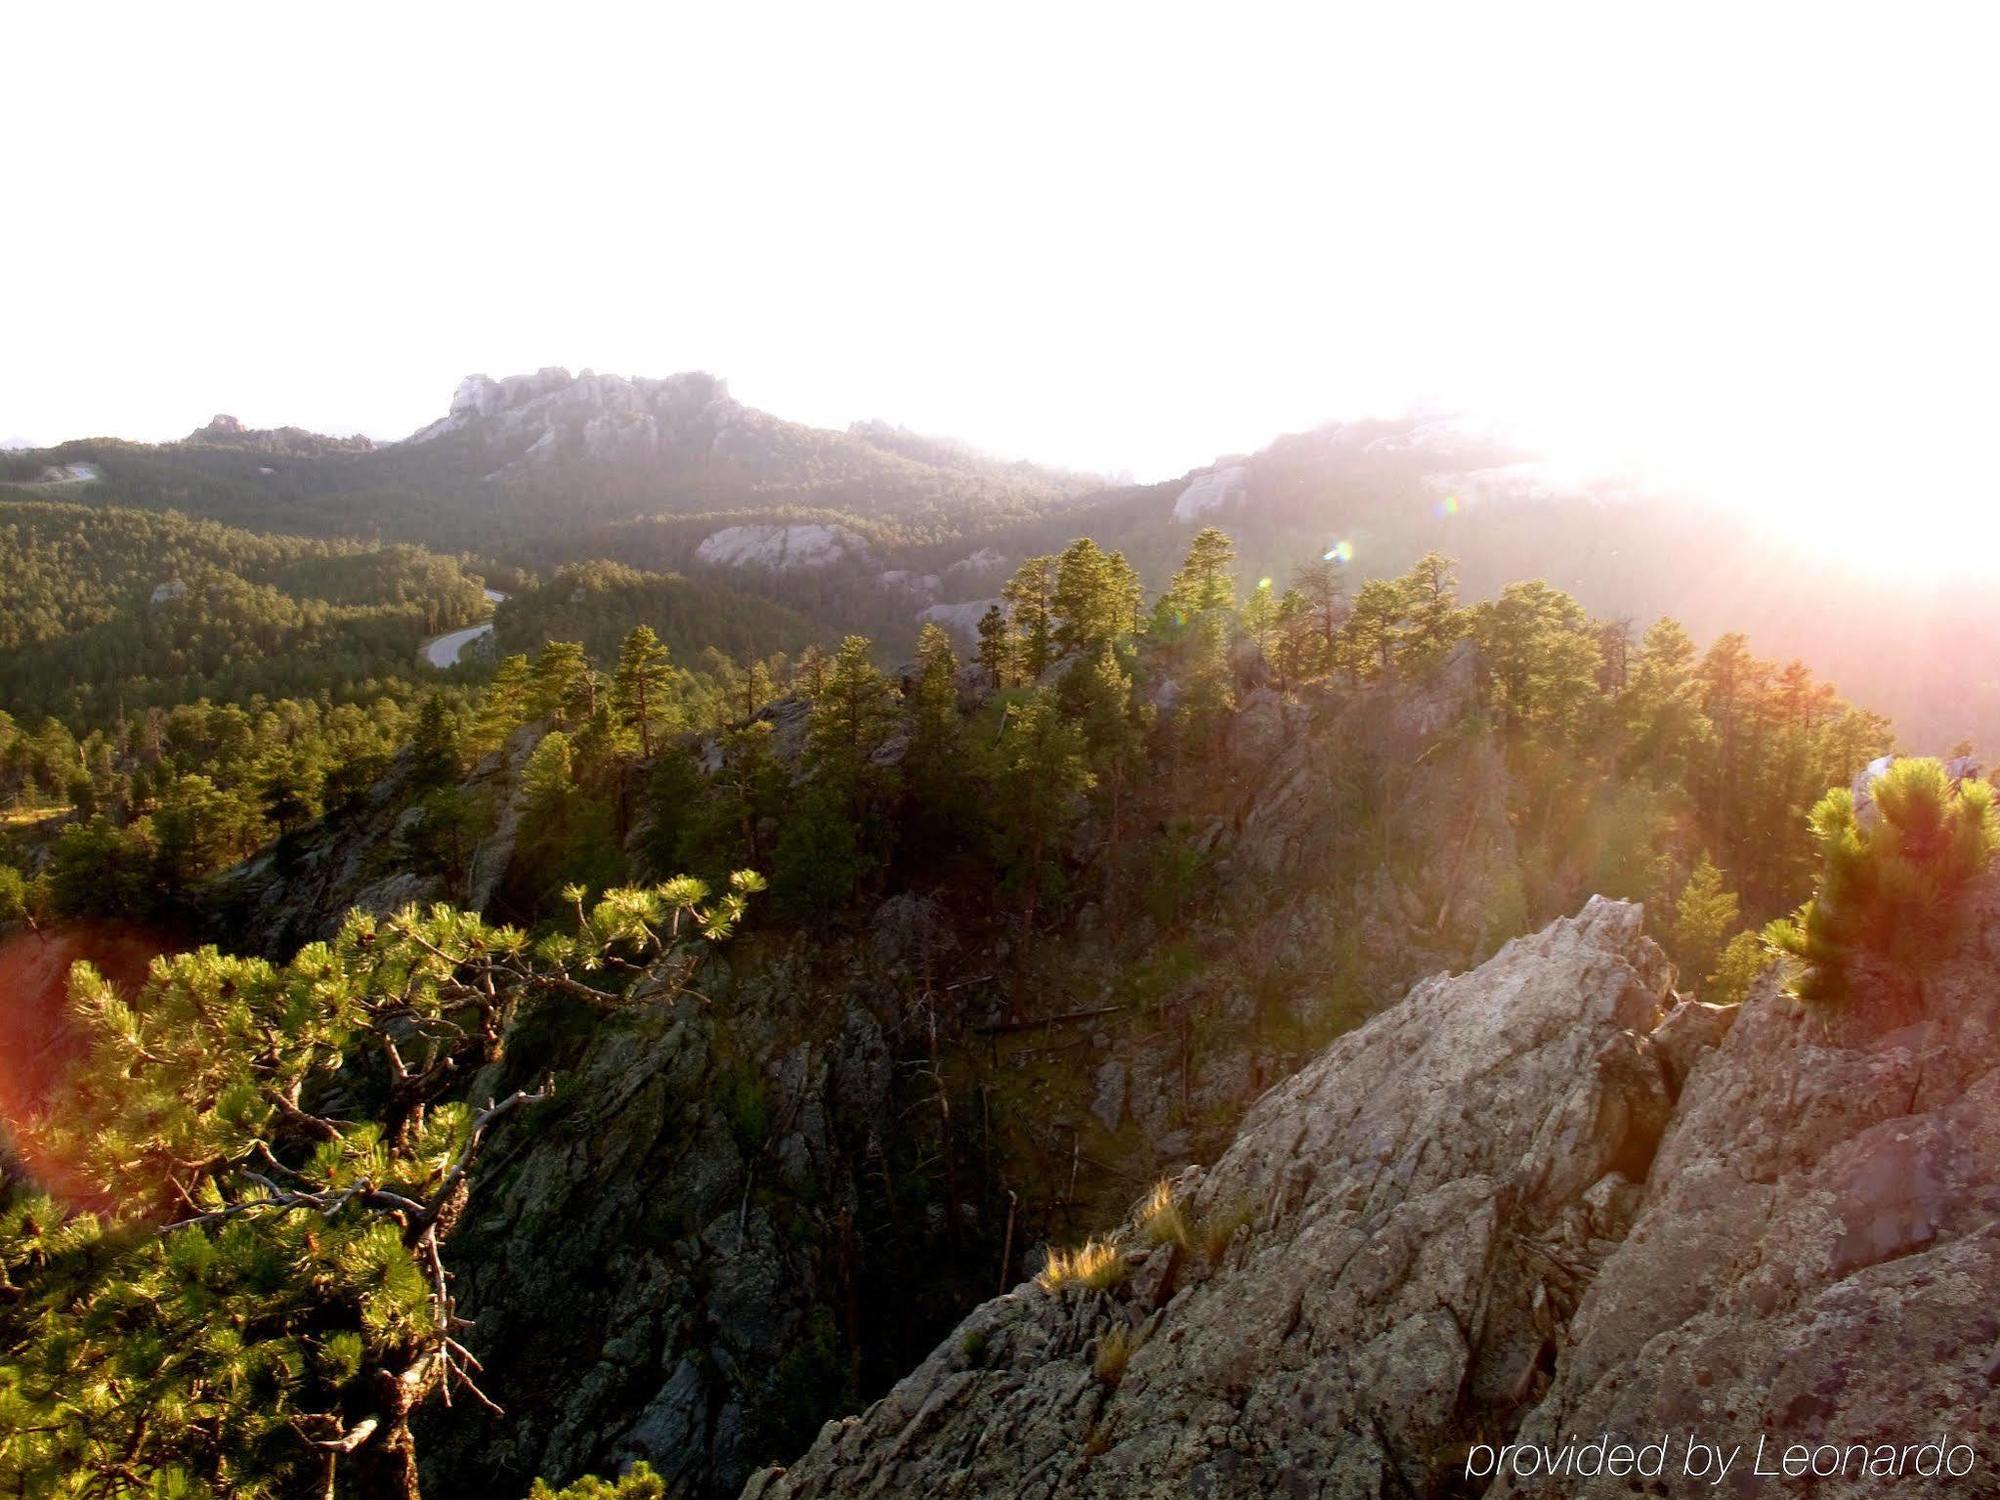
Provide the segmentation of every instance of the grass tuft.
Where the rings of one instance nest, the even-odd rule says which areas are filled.
[[[1093,1374],[1098,1381],[1108,1387],[1116,1388],[1122,1380],[1132,1354],[1138,1346],[1138,1340],[1129,1328],[1121,1324],[1110,1329],[1099,1338],[1093,1362]]]
[[[1174,1244],[1184,1251],[1191,1248],[1191,1234],[1185,1217],[1174,1195],[1172,1184],[1163,1178],[1153,1189],[1142,1212],[1142,1230],[1149,1242],[1156,1245]]]
[[[1073,1252],[1051,1247],[1045,1266],[1035,1280],[1046,1291],[1053,1291],[1069,1284],[1078,1284],[1097,1290],[1104,1290],[1122,1281],[1127,1269],[1122,1251],[1112,1244],[1093,1237]]]
[[[1246,1205],[1238,1202],[1225,1206],[1219,1205],[1206,1216],[1200,1227],[1200,1244],[1204,1258],[1212,1264],[1219,1263],[1226,1254],[1238,1230],[1251,1222],[1252,1214]]]

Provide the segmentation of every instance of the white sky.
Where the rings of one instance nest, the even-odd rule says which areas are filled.
[[[2000,402],[1994,12],[1981,6],[1116,6],[584,5],[112,6],[15,0],[0,16],[0,171],[10,213],[0,240],[0,437],[179,436],[222,409],[249,421],[401,436],[442,411],[458,378],[555,364],[649,374],[707,367],[753,405],[824,425],[872,415],[1050,461],[1158,478],[1333,416],[1394,412],[1419,399],[1471,407],[1548,435],[1569,458],[1638,460],[1780,514],[1884,510],[1941,524],[1981,516],[1997,497],[1989,437]]]

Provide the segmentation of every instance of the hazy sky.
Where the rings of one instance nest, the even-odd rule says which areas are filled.
[[[0,437],[178,436],[223,409],[248,421],[400,436],[442,411],[458,378],[555,364],[636,373],[713,369],[747,402],[819,424],[875,415],[1016,454],[1156,478],[1324,419],[1443,401],[1524,423],[1583,458],[1630,456],[1778,509],[1876,507],[1937,522],[1978,516],[1998,500],[1989,437],[2000,401],[1994,25],[1985,6],[1379,6],[669,5],[114,6],[17,0],[0,20],[0,128],[10,222],[0,240]]]

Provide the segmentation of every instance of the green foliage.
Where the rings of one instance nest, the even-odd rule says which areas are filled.
[[[759,658],[779,651],[796,652],[821,633],[810,620],[783,604],[725,586],[711,579],[692,579],[673,573],[641,571],[617,562],[594,560],[562,567],[546,580],[512,592],[495,611],[495,629],[504,650],[533,654],[550,641],[576,641],[593,661],[612,661],[635,627],[645,625],[674,657],[691,662],[711,648],[734,658]]]
[[[672,697],[673,682],[669,653],[651,628],[643,624],[633,627],[621,646],[612,686],[612,704],[619,724],[637,736],[642,756],[652,757],[656,733],[675,727],[676,712]]]
[[[844,640],[813,703],[808,732],[807,761],[822,783],[847,799],[857,809],[881,778],[873,762],[878,751],[894,727],[896,718],[892,686],[872,661],[870,641],[852,635]]]
[[[436,787],[457,780],[463,769],[460,728],[457,717],[441,692],[432,691],[426,698],[418,716],[411,743],[412,780],[420,787]]]
[[[1574,734],[1583,727],[1583,716],[1599,699],[1598,673],[1602,655],[1595,626],[1575,599],[1539,581],[1508,584],[1498,599],[1472,610],[1472,632],[1479,643],[1493,679],[1495,705],[1509,727],[1559,736]]]
[[[1466,620],[1456,604],[1457,573],[1455,563],[1437,552],[1428,552],[1395,585],[1400,595],[1401,613],[1406,622],[1397,640],[1397,661],[1402,670],[1420,674],[1434,670],[1454,642],[1466,632]]]
[[[729,934],[762,881],[742,871],[719,897],[691,878],[608,892],[587,910],[578,891],[575,928],[537,941],[443,906],[379,917],[353,912],[332,942],[310,945],[282,967],[209,949],[157,960],[141,992],[125,996],[84,964],[71,975],[71,1012],[83,1045],[47,1112],[21,1126],[98,1212],[73,1215],[45,1199],[15,1197],[0,1218],[0,1280],[12,1293],[0,1322],[0,1473],[26,1494],[142,1493],[283,1496],[319,1490],[333,1442],[414,1482],[407,1413],[430,1395],[473,1382],[442,1257],[482,1142],[503,1117],[541,1096],[522,1093],[478,1108],[446,1092],[468,1069],[500,1060],[519,1005],[540,994],[611,1008],[621,997],[601,980]],[[347,1087],[337,1113],[319,1102],[336,1074],[380,1079],[376,1088]],[[688,973],[692,963],[667,963],[656,974]]]
[[[1712,1004],[1730,1006],[1741,1004],[1751,985],[1773,963],[1773,954],[1760,935],[1752,930],[1736,933],[1723,949],[1712,972],[1708,974],[1701,998]]]
[[[1012,632],[1010,676],[1032,685],[1038,681],[1055,656],[1056,644],[1055,593],[1057,560],[1052,557],[1035,557],[1027,559],[1003,588],[1002,595]]]
[[[0,503],[0,699],[18,713],[60,715],[81,726],[101,726],[122,712],[210,697],[234,700],[327,692],[346,698],[373,696],[370,686],[387,676],[410,677],[419,639],[478,620],[487,611],[479,583],[457,561],[407,546],[379,547],[254,534],[174,515],[62,504]]]
[[[1186,557],[1170,583],[1165,596],[1170,608],[1183,620],[1193,621],[1217,612],[1232,612],[1235,607],[1235,548],[1229,537],[1217,527],[1204,527],[1193,539]]]
[[[1716,967],[1731,933],[1737,929],[1739,912],[1737,894],[1725,888],[1721,872],[1705,853],[1690,872],[1674,906],[1670,953],[1683,973],[1695,979],[1705,979]]]
[[[1767,944],[1789,965],[1788,992],[1810,1004],[1835,1004],[1846,998],[1849,960],[1859,951],[1878,955],[1910,970],[1918,967],[1946,942],[1959,915],[1963,889],[1986,868],[2000,844],[2000,821],[1991,784],[1977,780],[1954,781],[1934,758],[1900,758],[1869,786],[1871,806],[1861,814],[1847,788],[1829,790],[1813,811],[1811,825],[1821,864],[1814,894],[1792,917],[1775,920],[1766,930]]]
[[[667,1500],[666,1482],[643,1461],[639,1461],[616,1481],[608,1481],[594,1477],[585,1477],[559,1490],[551,1488],[544,1480],[536,1479],[530,1492],[529,1500]]]

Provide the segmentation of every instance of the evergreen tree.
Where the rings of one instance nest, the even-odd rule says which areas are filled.
[[[1387,580],[1370,580],[1362,586],[1338,632],[1335,656],[1354,681],[1380,676],[1388,671],[1397,643],[1397,634],[1405,599],[1394,583]]]
[[[1191,621],[1215,613],[1233,611],[1235,607],[1235,551],[1231,539],[1218,528],[1211,526],[1202,529],[1194,538],[1181,568],[1175,574],[1166,593],[1167,600],[1182,619]]]
[[[1088,537],[1073,541],[1057,559],[1052,601],[1055,646],[1065,652],[1091,654],[1133,628],[1139,600],[1138,579],[1121,553],[1106,553]]]
[[[1055,696],[1048,688],[1038,688],[1010,711],[999,750],[1000,789],[1010,814],[1005,827],[1016,880],[1022,895],[1020,926],[1020,957],[1032,941],[1040,898],[1047,878],[1049,856],[1071,821],[1073,803],[1096,782],[1087,764],[1083,734],[1061,712]]]
[[[1694,762],[1711,735],[1711,726],[1701,704],[1701,689],[1694,672],[1696,649],[1683,627],[1672,618],[1662,618],[1647,630],[1621,703],[1628,748],[1625,755],[1629,766],[1650,772],[1657,781],[1686,786]]]
[[[531,689],[529,660],[525,655],[513,654],[502,658],[479,706],[474,732],[475,743],[481,751],[497,748],[528,716]]]
[[[998,604],[988,607],[979,619],[977,627],[978,641],[977,660],[990,674],[995,687],[1004,691],[1013,684],[1011,643],[1009,638],[1007,616]]]
[[[1772,954],[1757,932],[1738,932],[1724,948],[1704,987],[1702,998],[1708,1003],[1728,1006],[1742,1003],[1752,983],[1772,964]]]
[[[1272,581],[1267,578],[1259,582],[1244,605],[1243,620],[1245,632],[1255,644],[1260,656],[1270,659],[1272,639],[1278,622],[1279,606],[1273,591]]]
[[[596,679],[581,643],[551,640],[544,645],[535,662],[529,693],[529,702],[534,717],[550,719],[560,728],[588,718],[596,709]]]
[[[612,703],[619,725],[637,735],[642,756],[652,758],[655,732],[663,725],[671,725],[673,676],[668,652],[649,625],[639,624],[624,639],[613,680]]]
[[[801,653],[795,676],[795,689],[810,701],[817,700],[824,690],[829,664],[827,653],[817,643],[809,646]]]
[[[1672,955],[1683,974],[1697,980],[1705,979],[1715,969],[1726,942],[1738,926],[1738,899],[1735,893],[1725,888],[1720,871],[1705,853],[1690,873],[1675,904],[1672,932]]]
[[[1103,863],[1107,901],[1115,896],[1125,834],[1125,803],[1128,786],[1144,771],[1147,732],[1152,723],[1152,709],[1136,700],[1131,676],[1112,647],[1105,646],[1094,662],[1077,662],[1065,675],[1061,686],[1060,707],[1065,718],[1079,727],[1083,736],[1088,765],[1105,805],[1105,855]]]
[[[1336,642],[1338,633],[1347,613],[1345,572],[1342,565],[1333,558],[1319,557],[1310,560],[1296,571],[1292,587],[1300,595],[1312,627],[1322,644],[1322,652],[1318,659],[1322,670],[1331,670],[1337,658]]]
[[[1473,628],[1490,671],[1495,704],[1507,726],[1561,736],[1577,729],[1587,708],[1596,701],[1599,649],[1594,623],[1572,597],[1538,580],[1506,585],[1498,599],[1481,604],[1473,612]]]
[[[434,691],[428,695],[420,712],[411,746],[411,777],[419,787],[433,787],[457,780],[462,770],[460,743],[457,720],[441,693]]]
[[[1466,632],[1466,621],[1456,602],[1456,568],[1451,560],[1436,552],[1427,553],[1395,584],[1401,599],[1400,613],[1406,622],[1396,642],[1397,663],[1405,672],[1420,673],[1434,669],[1454,642]]]
[[[1022,680],[1031,685],[1037,682],[1052,660],[1056,646],[1054,603],[1056,558],[1045,556],[1027,559],[1003,588],[1002,597],[1008,609],[1013,635],[1012,663]]]
[[[823,781],[843,794],[857,812],[872,778],[871,761],[895,724],[894,690],[871,659],[871,644],[865,637],[849,636],[844,640],[827,673],[823,691],[816,696],[808,725],[807,760]]]
[[[964,779],[961,761],[961,722],[958,709],[957,662],[948,634],[936,623],[926,623],[920,629],[916,651],[916,670],[904,704],[909,728],[909,744],[905,759],[910,787],[920,806],[937,823],[947,820]]]
[[[2000,850],[2000,814],[1996,814],[1994,788],[1984,780],[1953,780],[1937,759],[1903,757],[1871,783],[1865,816],[1845,786],[1828,791],[1813,811],[1811,827],[1822,860],[1815,894],[1791,917],[1772,922],[1765,933],[1770,949],[1789,965],[1788,988],[1796,997],[1814,1004],[1836,1004],[1846,997],[1849,961],[1856,952],[1874,953],[1912,973],[1943,948],[1961,913],[1961,894]]]

